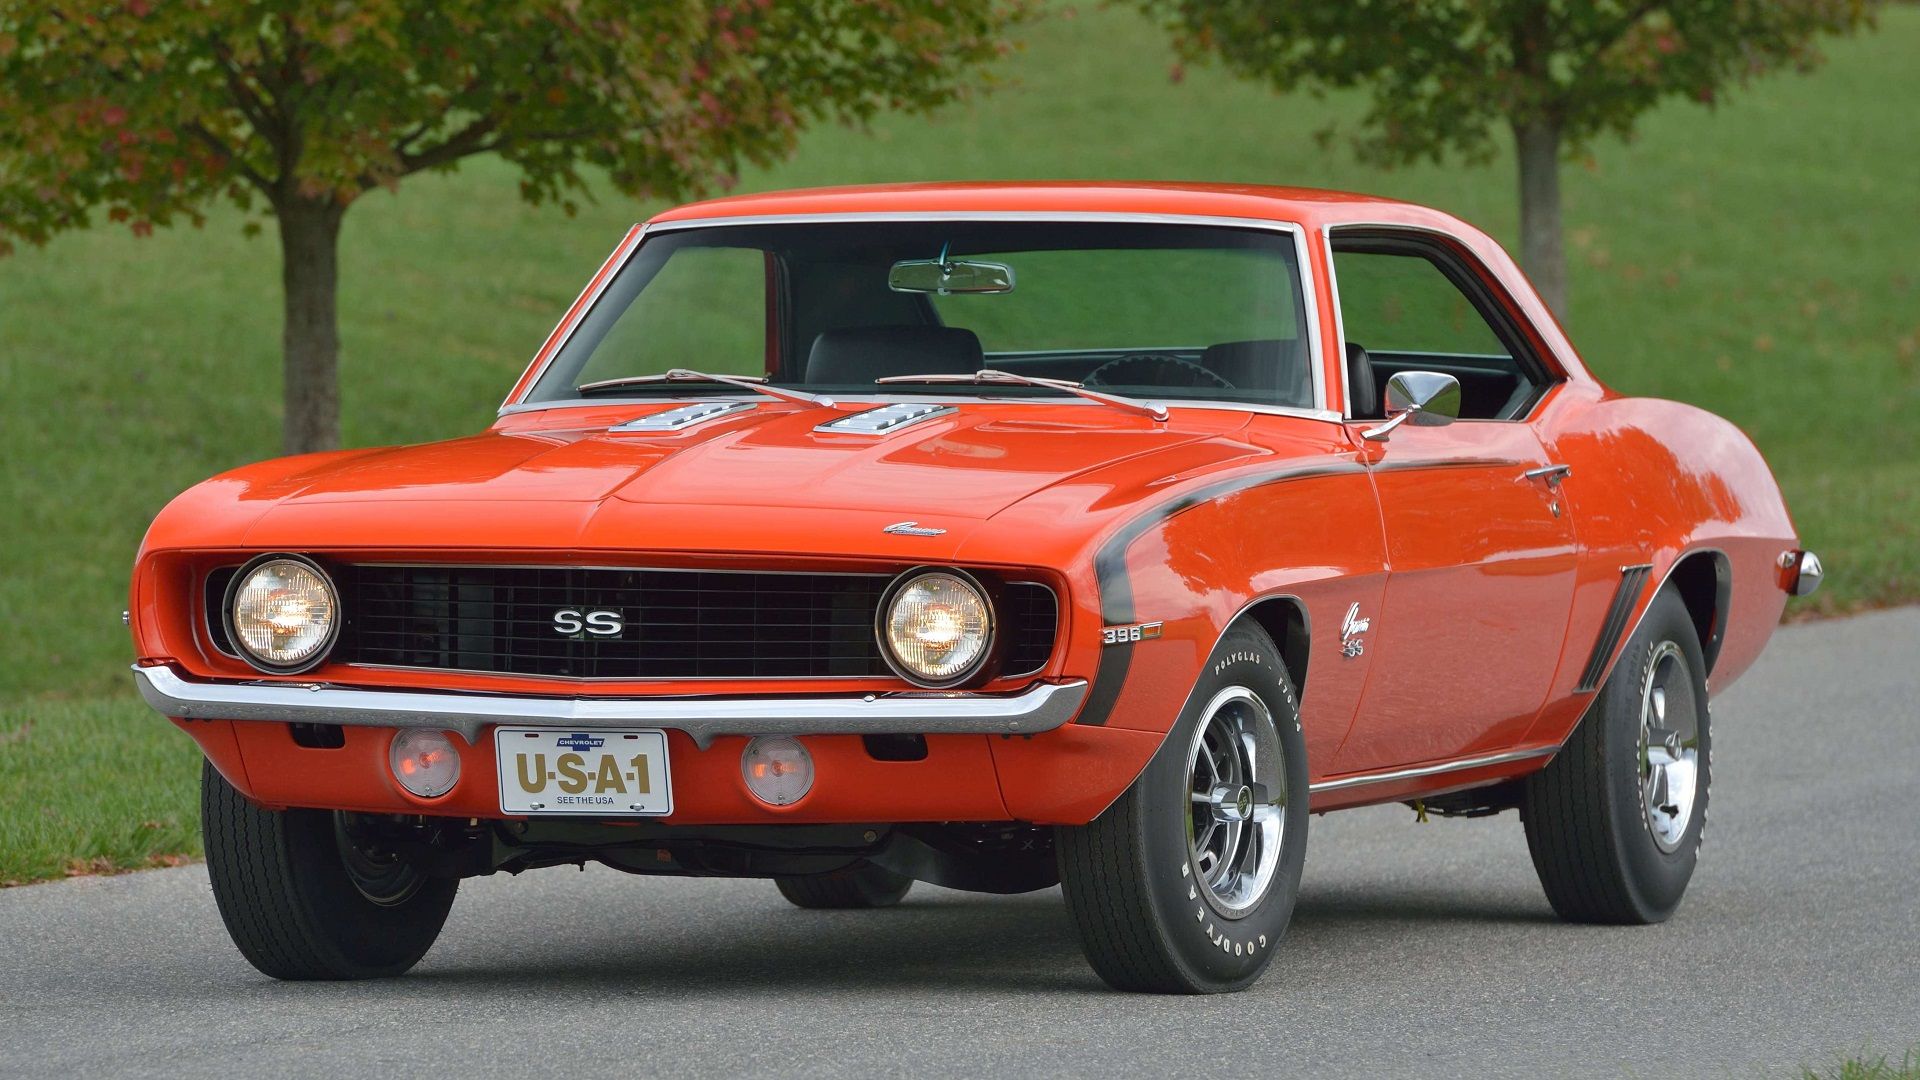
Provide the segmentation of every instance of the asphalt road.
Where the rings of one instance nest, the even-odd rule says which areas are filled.
[[[1759,666],[1715,704],[1715,783],[1704,857],[1683,910],[1660,928],[1591,928],[1556,923],[1535,882],[1516,816],[1415,825],[1404,807],[1375,808],[1314,819],[1303,895],[1289,940],[1263,983],[1241,995],[1197,1000],[1110,994],[1082,963],[1057,891],[1012,898],[975,897],[921,886],[898,910],[811,914],[786,907],[768,883],[630,878],[610,871],[560,869],[466,883],[441,942],[412,976],[378,984],[280,985],[257,975],[228,944],[200,867],[0,891],[0,1074],[105,1076],[147,1074],[496,1076],[680,1075],[1401,1075],[1762,1076],[1867,1048],[1895,1056],[1920,1038],[1920,607],[1782,630]]]

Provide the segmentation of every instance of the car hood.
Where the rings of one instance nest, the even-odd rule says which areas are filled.
[[[709,549],[778,550],[780,531],[805,529],[819,543],[825,522],[876,534],[875,524],[937,520],[956,543],[974,524],[1039,491],[1132,458],[1160,454],[1243,429],[1248,415],[1224,410],[1178,410],[1168,423],[1092,404],[976,402],[881,436],[818,431],[839,413],[773,402],[680,431],[656,433],[612,430],[623,423],[673,406],[599,406],[510,415],[486,433],[445,442],[326,456],[289,471],[223,477],[236,503],[256,507],[244,543],[309,547],[323,534],[332,546],[624,546],[633,542]],[[754,537],[733,543],[719,522],[738,533],[744,510],[752,513]]]
[[[817,431],[832,415],[815,408],[761,408],[675,433],[622,432],[610,429],[655,409],[631,407],[612,419],[599,410],[445,442],[377,451],[286,478],[277,496],[288,503],[472,501],[598,502],[603,500],[683,506],[716,505],[895,511],[979,519],[1045,487],[1103,465],[1179,446],[1246,423],[1242,415],[1224,426],[1218,413],[1166,425],[1106,409],[984,405],[968,407],[880,436]]]

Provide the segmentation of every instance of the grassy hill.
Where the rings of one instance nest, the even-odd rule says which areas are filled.
[[[1741,423],[1773,461],[1807,543],[1828,558],[1823,610],[1920,597],[1920,268],[1914,255],[1920,196],[1920,75],[1920,8],[1889,9],[1879,34],[1832,45],[1831,62],[1813,77],[1778,77],[1731,96],[1717,111],[1677,103],[1649,118],[1633,145],[1608,144],[1565,175],[1572,281],[1570,331],[1590,366],[1619,390],[1694,400]],[[148,519],[172,495],[213,472],[278,452],[279,283],[275,241],[242,239],[234,216],[217,212],[209,225],[138,240],[114,226],[0,260],[0,507],[0,804],[31,811],[0,815],[0,879],[55,872],[68,856],[130,860],[191,845],[191,747],[127,699],[129,648],[120,620],[129,560]],[[939,178],[1137,178],[1280,182],[1368,191],[1438,204],[1510,240],[1516,217],[1512,163],[1472,169],[1369,170],[1312,137],[1330,121],[1358,117],[1357,98],[1280,98],[1207,69],[1170,83],[1171,50],[1132,12],[1091,7],[1032,27],[1000,90],[931,119],[884,119],[871,131],[813,132],[791,163],[745,178],[747,188]],[[510,169],[481,161],[454,175],[422,178],[356,205],[345,224],[341,307],[346,440],[357,445],[436,439],[482,428],[532,350],[622,230],[655,208],[609,197],[575,217],[519,205]],[[136,756],[94,761],[99,741],[130,740],[142,733]]]

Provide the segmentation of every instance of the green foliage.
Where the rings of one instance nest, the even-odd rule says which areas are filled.
[[[730,185],[744,164],[765,164],[788,154],[802,125],[824,119],[866,120],[881,109],[926,109],[966,92],[968,71],[1001,52],[1001,31],[1024,13],[1024,0],[824,0],[797,5],[760,0],[435,0],[362,0],[352,4],[297,0],[94,3],[87,0],[33,0],[0,12],[0,238],[41,242],[59,230],[87,225],[96,207],[142,232],[182,217],[199,222],[208,201],[221,195],[250,210],[259,197],[277,212],[295,201],[343,206],[370,189],[477,154],[497,153],[518,167],[524,197],[567,202],[587,191],[582,169],[600,169],[620,193],[674,197]]]
[[[1803,1080],[1920,1080],[1920,1050],[1909,1050],[1897,1064],[1890,1062],[1886,1056],[1847,1058],[1820,1070],[1808,1068],[1802,1070]]]
[[[1187,59],[1219,58],[1231,70],[1281,90],[1371,87],[1370,105],[1355,144],[1364,159],[1380,165],[1439,159],[1450,150],[1478,162],[1491,157],[1500,127],[1538,123],[1558,132],[1567,151],[1577,152],[1602,133],[1629,134],[1636,118],[1666,98],[1679,96],[1711,104],[1722,87],[1779,67],[1809,68],[1820,59],[1813,42],[1821,34],[1847,32],[1871,20],[1880,0],[1476,0],[1460,3],[1401,0],[1330,4],[1319,0],[1137,0],[1138,5],[1169,27]]]

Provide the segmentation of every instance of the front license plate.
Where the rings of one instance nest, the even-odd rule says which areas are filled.
[[[578,732],[554,728],[495,728],[495,742],[502,813],[634,816],[660,816],[673,812],[666,735],[660,730],[609,730]]]

